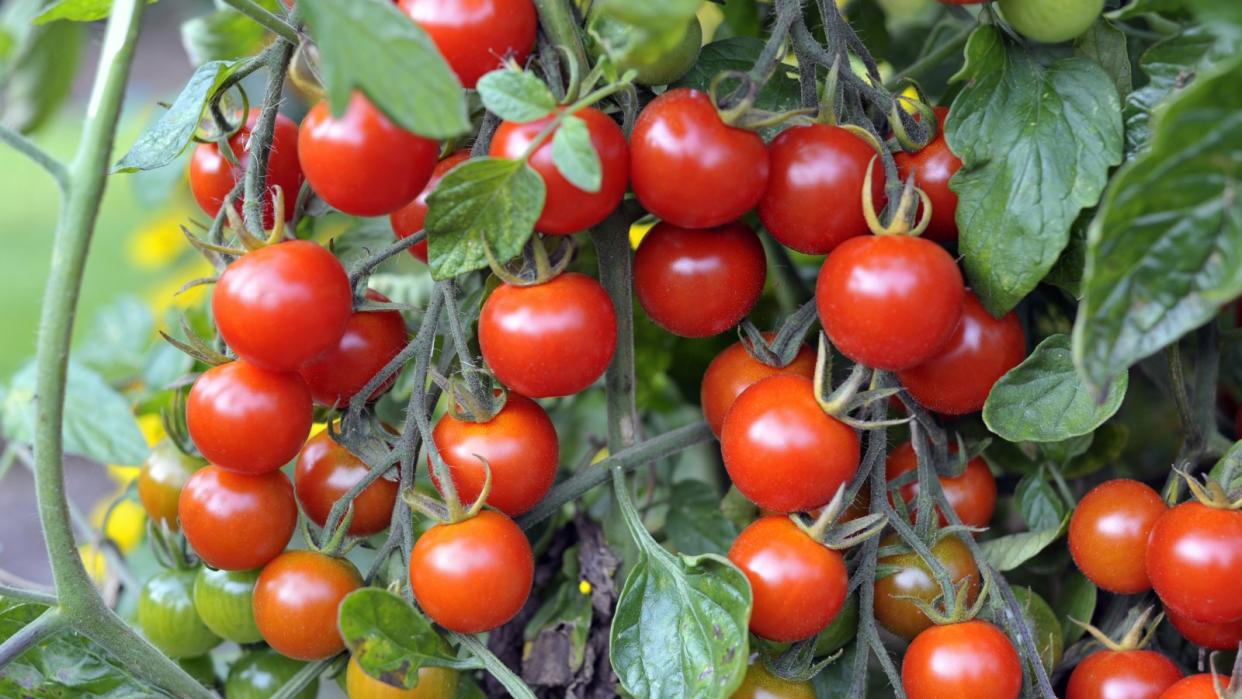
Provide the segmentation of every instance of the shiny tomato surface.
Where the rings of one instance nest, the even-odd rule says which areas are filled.
[[[213,567],[228,570],[249,570],[261,567],[281,553],[292,537],[298,514],[293,488],[287,476],[278,471],[253,476],[233,473],[214,466],[207,466],[194,473],[182,490],[179,506],[179,517],[188,542],[202,560]]]
[[[725,416],[735,400],[744,390],[760,380],[779,374],[799,375],[809,379],[813,377],[816,360],[815,352],[808,346],[802,346],[789,364],[783,367],[775,367],[754,358],[742,342],[737,342],[720,352],[707,367],[701,383],[701,404],[705,417],[716,437],[720,436]],[[767,333],[766,337],[771,340],[772,334]]]

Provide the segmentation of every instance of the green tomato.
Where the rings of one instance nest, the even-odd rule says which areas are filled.
[[[636,71],[635,82],[644,85],[663,85],[672,83],[687,73],[694,65],[698,57],[702,43],[702,30],[698,17],[692,17],[675,42],[668,42],[669,46],[659,46],[667,40],[662,36],[644,39],[630,26],[607,16],[594,13],[590,23],[591,49],[596,58],[606,52],[611,54],[620,75],[631,69]],[[604,45],[614,49],[609,52]]]
[[[196,576],[193,588],[194,603],[200,617],[213,632],[225,639],[239,643],[255,643],[261,641],[262,637],[256,624],[252,607],[253,591],[261,570],[245,571],[224,571],[203,567]]]
[[[218,679],[215,673],[214,665],[209,655],[202,655],[197,657],[177,659],[176,663],[202,685],[209,688],[215,688]]]
[[[856,595],[849,595],[842,608],[825,629],[819,633],[816,639],[815,652],[816,657],[826,656],[837,651],[855,638],[857,633],[858,617],[858,603]]]
[[[197,613],[192,597],[195,572],[191,570],[164,570],[148,580],[142,589],[138,604],[137,617],[140,628],[149,640],[168,656],[175,658],[201,656],[220,643],[221,639],[207,627]]]
[[[1032,630],[1041,661],[1046,671],[1050,674],[1059,662],[1063,652],[1063,636],[1061,626],[1055,613],[1047,602],[1040,596],[1028,588],[1015,586],[1012,591],[1019,605],[1022,609],[1024,618]]]
[[[234,663],[230,669],[225,688],[225,696],[229,699],[269,699],[304,666],[303,662],[284,657],[268,647],[248,653]],[[296,694],[293,699],[314,699],[318,693],[318,678]]]
[[[1020,34],[1036,41],[1049,44],[1067,41],[1081,35],[1093,24],[1103,11],[1104,0],[997,0],[1005,20]]]

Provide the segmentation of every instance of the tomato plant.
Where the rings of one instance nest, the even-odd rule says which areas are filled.
[[[300,367],[298,372],[306,384],[315,402],[328,407],[343,407],[362,390],[369,380],[404,349],[408,336],[404,321],[397,310],[354,312],[350,317],[336,345]],[[373,391],[367,400],[374,400],[391,387],[395,380],[395,375]],[[365,298],[378,303],[388,303],[390,299],[369,289]]]
[[[764,667],[762,661],[758,661],[751,664],[741,685],[732,696],[738,699],[815,699],[815,688],[808,682],[792,682],[776,676]]]
[[[226,695],[232,699],[267,699],[273,695],[302,669],[303,663],[286,657],[268,648],[260,648],[248,651],[231,666],[225,686]],[[313,699],[318,693],[318,680],[315,679],[294,695],[293,699]]]
[[[1146,550],[1147,572],[1156,593],[1165,605],[1194,620],[1207,623],[1224,623],[1242,618],[1242,600],[1217,584],[1219,580],[1233,579],[1242,572],[1242,512],[1213,508],[1197,502],[1187,502],[1170,509],[1157,518],[1150,532]]]
[[[996,481],[987,465],[981,457],[975,457],[967,462],[960,475],[938,477],[945,498],[963,524],[974,527],[987,527],[991,520],[996,505],[997,493]],[[906,441],[891,451],[886,461],[886,477],[890,482],[908,473],[915,473],[918,465],[917,456],[911,443]],[[915,480],[900,487],[899,492],[907,506],[912,506],[919,493],[919,483]],[[956,458],[957,449],[955,445],[950,445],[950,459]],[[939,518],[942,524],[948,524],[942,511]]]
[[[767,377],[779,374],[790,374],[812,379],[815,365],[815,355],[808,346],[799,347],[793,359],[783,367],[769,365],[752,356],[743,343],[737,342],[722,351],[708,364],[701,381],[700,402],[704,416],[715,435],[719,438],[725,417],[735,400],[746,388]]]
[[[355,567],[349,561],[310,551],[287,551],[265,565],[256,582],[253,594],[253,607],[255,623],[264,641],[284,656],[302,660],[313,660],[330,657],[345,648],[337,627],[337,608],[345,595],[362,585],[362,579]]]
[[[305,515],[320,527],[325,526],[333,505],[348,491],[364,479],[371,470],[369,466],[342,445],[334,441],[328,431],[324,430],[311,437],[299,454],[295,468],[294,482],[297,499]],[[370,536],[388,528],[399,487],[396,481],[381,475],[362,489],[354,499],[348,534],[356,536]]]
[[[1012,644],[996,626],[984,621],[968,621],[944,626],[932,626],[918,635],[907,649],[901,672],[903,686],[909,699],[930,699],[955,696],[985,696],[1000,699],[1017,699],[1021,690],[1021,664]]]
[[[139,498],[147,514],[157,525],[165,524],[174,531],[179,528],[177,513],[181,490],[191,475],[206,463],[184,453],[170,440],[162,440],[153,449],[143,464],[137,480],[137,490]]]
[[[961,161],[948,146],[943,130],[949,115],[948,107],[936,107],[934,111],[939,128],[934,138],[914,154],[903,151],[894,154],[896,165],[903,180],[914,174],[919,187],[926,193],[932,205],[931,216],[924,235],[930,239],[943,242],[956,241],[958,237],[956,215],[958,200],[956,193],[949,187],[949,181],[961,167]]]
[[[1171,686],[1160,695],[1161,699],[1218,699],[1219,695],[1216,688],[1217,684],[1225,690],[1229,687],[1229,677],[1204,673],[1190,676],[1180,680]]]
[[[1167,658],[1153,651],[1145,650],[1129,650],[1123,651],[1101,650],[1090,655],[1078,665],[1070,676],[1067,692],[1067,699],[1106,699],[1110,697],[1125,696],[1141,699],[1156,699],[1162,696],[1166,690],[1182,679],[1182,672]]]
[[[877,580],[875,587],[875,619],[892,633],[907,639],[913,639],[934,624],[916,603],[916,599],[929,605],[942,596],[942,589],[933,574],[931,565],[912,550],[880,558],[878,563],[895,569],[892,574]],[[960,587],[969,604],[977,597],[982,583],[977,566],[970,551],[961,540],[953,536],[945,536],[930,547],[931,553],[948,574],[955,588]],[[896,545],[900,542],[894,537],[884,540],[883,545]]]
[[[231,191],[244,174],[249,156],[251,133],[260,114],[259,110],[251,110],[244,123],[227,141],[237,163],[231,164],[215,143],[201,143],[194,149],[189,169],[190,188],[199,205],[208,216],[216,216]],[[274,226],[273,199],[275,188],[281,189],[284,203],[283,217],[287,220],[292,218],[302,180],[302,174],[297,153],[298,125],[286,116],[277,114],[265,179],[269,188],[262,204],[263,226],[267,228]],[[242,213],[243,198],[238,198],[235,203],[236,212]]]
[[[1043,43],[1057,43],[1067,41],[1084,33],[1095,21],[1104,9],[1104,0],[1087,0],[1083,3],[1064,0],[1040,0],[1019,2],[1015,0],[997,0],[1006,21],[1022,35]]]
[[[429,180],[417,197],[390,215],[390,222],[397,239],[407,238],[423,230],[425,220],[428,209],[427,198],[446,173],[469,158],[469,151],[459,150],[440,160],[436,165]],[[425,239],[409,247],[410,254],[425,263],[428,261],[428,245]]]
[[[283,472],[275,471],[258,475],[242,475],[211,465],[201,469],[191,476],[181,492],[178,513],[185,536],[196,553],[210,566],[227,570],[250,570],[263,566],[283,550],[292,536],[298,514],[292,485]]]

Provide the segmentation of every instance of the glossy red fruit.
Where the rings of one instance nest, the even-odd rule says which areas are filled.
[[[449,468],[459,498],[466,503],[472,502],[481,494],[486,478],[485,459],[492,476],[492,485],[486,503],[510,516],[516,516],[529,510],[543,498],[554,482],[559,461],[559,446],[556,431],[546,412],[535,402],[524,396],[510,392],[501,410],[488,422],[470,422],[446,413],[434,427],[433,438],[440,455]],[[439,489],[439,481],[431,471],[433,482]]]
[[[504,59],[511,58],[518,65],[524,64],[535,42],[538,18],[532,0],[399,0],[400,8],[426,31],[464,87],[472,89],[485,73],[500,67]]]
[[[766,191],[758,206],[758,213],[765,227],[777,241],[790,248],[808,254],[826,254],[846,239],[868,234],[869,230],[863,213],[862,198],[863,185],[868,167],[872,167],[871,197],[878,211],[884,207],[884,174],[881,164],[871,164],[877,153],[869,144],[843,128],[821,124],[790,127],[776,137],[769,146],[771,173]]]
[[[1163,694],[1159,695],[1159,699],[1218,699],[1222,696],[1216,691],[1216,685],[1218,681],[1222,689],[1227,689],[1230,683],[1228,676],[1203,673],[1186,677],[1168,688]]]
[[[246,123],[228,139],[238,165],[229,164],[216,143],[201,143],[194,148],[189,170],[190,186],[197,202],[208,216],[215,217],[234,186],[244,175],[248,163],[250,135],[260,115],[260,110],[254,109],[249,112]],[[303,178],[298,158],[298,127],[292,120],[281,114],[276,115],[266,177],[267,192],[263,206],[263,226],[271,229],[275,221],[272,211],[275,188],[279,187],[283,194],[284,208],[283,215],[286,220],[292,217]],[[239,197],[234,205],[238,213],[242,212],[244,197]]]
[[[191,439],[205,458],[221,468],[247,474],[265,473],[279,468],[295,457],[307,438],[312,422],[312,407],[310,393],[300,377],[293,373],[269,372],[239,360],[209,369],[196,380],[188,395],[186,409],[186,422]]]
[[[530,594],[534,567],[532,549],[523,531],[508,516],[489,510],[482,510],[477,516],[452,524],[437,524],[425,532],[416,542],[410,556],[410,582],[416,602],[431,619],[445,628],[462,633],[479,633],[493,629],[507,622],[520,611]]]
[[[709,95],[686,87],[669,90],[648,104],[637,119],[631,137],[631,182],[638,200],[648,212],[675,225],[691,228],[710,228],[735,220],[755,206],[763,195],[769,177],[769,156],[761,138],[753,132],[728,126],[720,119]]]
[[[459,150],[439,161],[433,170],[431,177],[416,198],[390,215],[390,223],[397,239],[407,238],[422,230],[428,210],[427,199],[446,174],[459,164],[469,159],[470,154],[469,150]],[[428,262],[428,242],[425,238],[409,248],[409,253],[424,263]]]
[[[253,604],[255,622],[264,640],[275,650],[287,657],[308,661],[331,657],[345,648],[338,626],[338,608],[345,596],[363,585],[362,577],[352,563],[347,560],[312,551],[289,551],[279,556],[265,566],[255,585]]]
[[[532,286],[501,285],[488,297],[481,310],[478,328],[479,343],[483,357],[497,378],[507,387],[526,396],[537,398],[571,395],[588,387],[602,375],[610,362],[616,347],[616,315],[610,298],[596,280],[580,273],[564,273],[545,283]]]
[[[740,394],[756,382],[771,376],[784,374],[802,376],[808,379],[813,377],[816,360],[815,352],[805,345],[800,348],[792,361],[784,367],[776,367],[763,363],[750,354],[740,340],[719,353],[706,368],[701,384],[701,405],[704,415],[714,434],[719,438],[726,414]],[[770,340],[773,333],[768,333],[764,336]]]
[[[1211,650],[1236,650],[1242,641],[1242,619],[1219,623],[1210,623],[1200,622],[1184,615],[1171,608],[1165,608],[1165,615],[1174,628],[1188,641],[1203,648]]]
[[[548,137],[530,156],[528,163],[542,178],[546,187],[545,204],[536,225],[536,230],[551,234],[573,234],[602,222],[619,204],[627,189],[629,180],[629,152],[624,135],[617,123],[598,109],[587,106],[574,114],[587,124],[592,146],[598,155],[602,174],[601,184],[598,191],[590,192],[577,187],[564,177],[554,163],[552,136]],[[555,114],[526,123],[502,122],[493,136],[489,151],[490,156],[517,160],[521,158],[538,135],[554,121]]]
[[[1081,662],[1071,673],[1067,689],[1066,699],[1158,699],[1162,693],[1182,678],[1182,673],[1168,658],[1156,652],[1145,650],[1111,651],[1102,650],[1094,653]]]
[[[341,444],[334,441],[326,429],[309,439],[298,457],[294,477],[296,494],[306,516],[321,528],[325,525],[332,507],[340,498],[370,472],[370,467]],[[395,480],[381,476],[363,489],[352,502],[352,517],[348,531],[351,536],[367,537],[388,528],[399,487]]]
[[[340,338],[334,347],[299,368],[299,372],[308,387],[315,402],[321,405],[343,407],[385,366],[405,348],[409,336],[400,312],[393,310],[356,312],[351,315]],[[395,372],[369,396],[368,400],[375,400],[395,384],[396,376]],[[366,295],[371,301],[387,303],[390,299],[369,289]]]
[[[814,398],[812,381],[800,376],[780,375],[763,379],[744,391],[736,400],[726,416],[722,430],[721,445],[724,463],[732,481],[745,496],[760,507],[773,512],[807,511],[826,504],[843,484],[848,484],[857,471],[860,457],[859,441],[853,429],[823,411]]]
[[[333,116],[325,99],[311,108],[301,124],[298,151],[303,172],[316,194],[328,204],[344,213],[356,216],[378,216],[392,213],[412,201],[428,181],[437,161],[440,146],[434,141],[408,132],[396,125],[360,93],[354,93],[343,115]]]
[[[215,466],[207,466],[195,472],[183,487],[179,502],[179,518],[188,542],[202,560],[213,567],[228,570],[249,570],[261,567],[280,553],[288,543],[295,528],[298,512],[293,489],[287,476],[278,471],[252,476],[232,473]]]
[[[993,385],[1010,370],[1022,362],[1026,354],[1025,335],[1015,313],[1011,312],[998,320],[987,312],[972,291],[966,291],[961,317],[946,345],[934,356],[916,366],[898,372],[898,378],[917,401],[935,412],[950,415],[960,415],[981,410]]]
[[[1213,508],[1197,502],[1187,502],[1170,509],[1157,520],[1151,532],[1146,552],[1147,570],[1153,587],[1165,606],[1200,622],[1221,623],[1242,619],[1242,595],[1221,582],[1242,580],[1242,512]]]
[[[1157,519],[1169,509],[1158,493],[1149,486],[1133,480],[1120,479],[1106,482],[1095,487],[1082,498],[1071,517],[1068,535],[1069,548],[1075,562],[1084,575],[1099,587],[1118,594],[1136,594],[1152,588],[1145,565],[1148,539]]]
[[[923,149],[915,153],[900,151],[894,156],[902,181],[907,180],[914,172],[916,186],[927,194],[932,204],[932,216],[923,235],[932,240],[941,241],[955,241],[958,237],[958,230],[955,218],[958,199],[956,193],[949,188],[949,181],[961,167],[961,161],[949,148],[943,132],[950,112],[947,107],[935,107],[938,124],[937,134]]]
[[[962,276],[951,256],[935,243],[915,237],[896,235],[868,236],[849,239],[835,248],[825,261],[817,279],[816,298],[820,319],[832,343],[850,359],[877,369],[898,370],[910,368],[937,356],[951,338],[961,316],[965,293]]]
[[[995,479],[982,456],[969,460],[961,475],[954,477],[938,477],[941,487],[948,502],[963,524],[974,527],[987,527],[994,512],[997,498],[997,488]],[[892,450],[888,456],[886,464],[886,478],[890,481],[917,469],[917,456],[911,443],[907,441]],[[917,480],[900,487],[900,494],[907,506],[912,505],[919,492]],[[948,523],[942,512],[940,518],[942,526]],[[950,446],[950,453],[955,454],[957,450],[955,446]]]
[[[931,627],[919,634],[907,649],[902,665],[902,684],[909,699],[960,699],[968,697],[982,699],[1018,699],[1022,686],[1022,666],[1013,645],[1000,629],[987,622],[975,620],[954,624]]]
[[[760,297],[766,277],[766,256],[758,236],[744,223],[737,222],[710,229],[688,229],[661,222],[645,235],[634,257],[634,290],[641,305],[655,323],[674,334],[686,337],[710,337],[734,327],[746,317]]]
[[[729,550],[728,557],[750,580],[754,603],[750,624],[750,630],[760,637],[779,642],[793,642],[811,637],[825,628],[843,607],[848,586],[847,573],[841,554],[815,541],[785,516],[765,516],[746,527],[738,536]]]

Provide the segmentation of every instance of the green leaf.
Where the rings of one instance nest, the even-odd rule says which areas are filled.
[[[722,499],[713,485],[698,480],[685,480],[674,483],[669,499],[672,504],[668,512],[664,527],[667,536],[677,552],[688,555],[696,555],[708,553],[725,554],[739,533],[738,527],[725,516],[721,506]]]
[[[4,63],[0,78],[3,88],[0,92],[0,104],[4,105],[3,124],[25,133],[35,131],[47,122],[69,95],[80,63],[81,49],[87,42],[86,27],[73,23],[60,23],[44,26],[29,27],[30,12],[38,9],[26,3],[14,2],[5,11],[4,24],[19,37],[18,43]]]
[[[481,77],[476,85],[479,95],[485,107],[503,120],[514,122],[528,122],[540,119],[551,113],[556,107],[556,101],[546,84],[534,75],[520,70],[504,68],[489,72]]]
[[[1094,473],[1115,462],[1121,455],[1128,441],[1130,428],[1118,421],[1105,423],[1096,430],[1090,448],[1084,453],[1073,458],[1062,470],[1062,475],[1067,479],[1079,478]]]
[[[1127,37],[1122,31],[1106,20],[1102,18],[1095,22],[1089,30],[1074,40],[1075,54],[1092,60],[1103,67],[1112,80],[1119,96],[1124,98],[1132,91],[1132,68],[1127,46]]]
[[[727,697],[742,683],[748,662],[748,622],[752,600],[750,586],[744,574],[723,557],[717,555],[675,556],[653,544],[646,545],[622,587],[611,627],[611,663],[625,692],[638,697]]]
[[[562,556],[561,573],[545,589],[555,589],[550,595],[545,593],[545,599],[525,626],[524,636],[528,644],[524,655],[528,659],[523,668],[523,680],[534,685],[565,685],[582,670],[586,659],[588,640],[592,624],[593,612],[591,596],[580,591],[579,546],[568,547]]]
[[[141,464],[149,452],[146,441],[138,427],[128,401],[96,373],[72,359],[69,364],[63,428],[65,451],[85,456],[104,463],[127,465]],[[36,382],[34,362],[29,362],[14,375],[0,410],[0,424],[7,439],[30,445],[34,437]]]
[[[190,142],[207,106],[208,99],[231,72],[231,65],[223,61],[211,61],[199,67],[170,107],[139,136],[131,148],[113,168],[113,172],[132,172],[159,168],[173,161],[186,147]]]
[[[212,60],[233,60],[253,55],[261,49],[267,40],[268,34],[264,27],[242,13],[227,7],[193,18],[181,24],[182,43],[192,64],[197,66]]]
[[[1083,285],[1084,296],[1074,325],[1074,359],[1087,383],[1098,389],[1108,385],[1113,376],[1214,318],[1220,308],[1242,293],[1242,199],[1232,191],[1242,174],[1242,91],[1235,89],[1242,79],[1242,55],[1198,78],[1157,112],[1150,149],[1119,170],[1088,232],[1087,260]]]
[[[517,255],[530,237],[543,207],[546,191],[542,178],[526,164],[516,161],[494,158],[480,158],[467,161],[449,171],[429,197],[429,209],[425,224],[429,245],[429,261],[434,279],[447,279],[463,273],[488,267],[488,247],[497,261],[502,263]]]
[[[1056,527],[1066,514],[1066,505],[1041,472],[1024,476],[1019,482],[1015,491],[1015,500],[1027,526],[1032,530],[1041,530]]]
[[[431,138],[442,139],[461,135],[470,129],[464,93],[459,82],[427,34],[392,3],[385,0],[300,0],[298,6],[319,48],[324,84],[333,115],[343,113],[354,90],[359,89],[396,124],[414,133]]]
[[[127,295],[120,297],[97,312],[90,327],[80,340],[74,354],[76,359],[97,372],[105,379],[113,381],[134,377],[144,370],[144,358],[154,332],[154,319],[147,305],[137,297]]]
[[[1135,0],[1117,10],[1107,13],[1106,16],[1112,19],[1127,19],[1150,13],[1180,14],[1185,10],[1186,0]]]
[[[1054,608],[1059,618],[1066,619],[1074,619],[1089,624],[1095,610],[1098,593],[1096,586],[1078,571],[1070,570],[1066,575]],[[1070,622],[1062,625],[1063,638],[1066,647],[1078,640],[1086,631],[1077,624]]]
[[[1133,92],[1127,97],[1123,113],[1125,121],[1126,152],[1129,157],[1145,148],[1150,138],[1150,113],[1173,92],[1187,85],[1203,66],[1221,56],[1220,49],[1215,37],[1203,27],[1191,27],[1179,34],[1163,40],[1150,47],[1140,58],[1139,67],[1150,78],[1147,84]]]
[[[708,90],[713,79],[722,71],[748,71],[762,52],[764,41],[756,37],[745,36],[729,38],[707,44],[702,48],[698,60],[688,73],[670,87],[689,87],[703,91]],[[756,97],[755,107],[771,111],[788,111],[800,107],[800,88],[797,80],[779,68],[763,86]]]
[[[458,660],[435,631],[430,622],[401,597],[381,588],[365,587],[353,591],[342,600],[337,612],[341,634],[353,657],[368,675],[408,689],[417,683],[419,668],[426,666],[437,666],[467,669],[477,666],[474,662]]]
[[[980,546],[988,562],[998,571],[1002,572],[1015,569],[1041,552],[1059,538],[1068,521],[1068,517],[1051,527],[1039,530],[1012,534],[980,542]]]
[[[111,14],[112,0],[58,0],[51,4],[33,20],[36,25],[40,25],[64,19],[76,22],[91,22],[107,18]],[[148,0],[148,4],[153,4],[158,0]]]
[[[955,100],[945,131],[950,146],[964,163],[950,184],[959,197],[957,220],[961,233],[960,246],[970,283],[987,309],[997,317],[1010,310],[1049,272],[1068,242],[1070,227],[1082,209],[1095,205],[1105,185],[1109,167],[1120,162],[1122,137],[1119,99],[1107,72],[1093,61],[1078,57],[1051,60],[1051,55],[1015,45],[993,26],[982,26],[973,33],[966,48],[967,65],[962,71],[970,81]]]
[[[983,409],[983,419],[992,432],[1009,441],[1053,442],[1092,432],[1114,414],[1120,406],[1127,388],[1128,374],[1124,371],[1109,378],[1111,385],[1103,401],[1097,402],[1086,384],[1075,370],[1071,356],[1069,338],[1061,333],[1045,339],[1026,360],[1003,376],[993,387]]]
[[[1211,469],[1209,475],[1224,487],[1227,493],[1233,493],[1242,487],[1242,440],[1233,443],[1226,452]],[[1227,471],[1231,471],[1232,475],[1230,479],[1233,483],[1222,483]]]
[[[602,180],[602,173],[599,155],[591,141],[590,133],[585,121],[575,115],[566,115],[554,134],[552,145],[553,160],[559,172],[572,184],[578,188],[588,192],[599,192]]]

